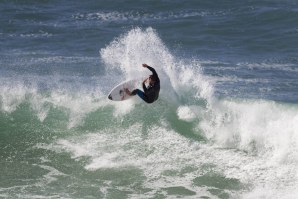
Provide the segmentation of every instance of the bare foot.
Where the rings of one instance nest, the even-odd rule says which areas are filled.
[[[130,96],[131,96],[131,92],[126,88],[124,89],[126,93]]]

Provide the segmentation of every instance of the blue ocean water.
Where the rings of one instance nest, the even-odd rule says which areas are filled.
[[[298,35],[298,15],[297,2],[292,0],[207,1],[128,0],[120,1],[73,1],[1,0],[0,5],[0,110],[0,198],[298,198],[298,85],[297,81],[298,73],[297,43]],[[153,105],[146,104],[136,97],[131,100],[120,102],[109,101],[106,96],[114,86],[127,79],[151,74],[142,67],[143,62],[155,68],[161,79],[160,98]]]

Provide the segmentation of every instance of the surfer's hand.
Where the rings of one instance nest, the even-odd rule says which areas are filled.
[[[142,66],[146,68],[147,67],[149,66],[146,64],[142,64]]]

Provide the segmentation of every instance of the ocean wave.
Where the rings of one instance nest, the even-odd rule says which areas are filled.
[[[49,38],[53,36],[53,34],[43,31],[39,31],[36,33],[30,33],[14,34],[6,34],[2,33],[3,36],[7,36],[6,35],[11,38]]]
[[[82,13],[79,13],[72,16],[73,19],[78,20],[88,20],[86,21],[92,20],[90,21],[96,20],[104,22],[121,22],[126,21],[124,22],[131,21],[129,22],[136,21],[152,21],[152,20],[156,21],[163,20],[180,19],[192,17],[202,17],[206,15],[209,15],[209,13],[202,11],[191,11],[187,10],[185,11],[181,11],[177,12],[173,11],[156,13],[152,13],[137,11],[132,11],[120,12],[116,11],[106,12]]]
[[[189,191],[211,196],[208,187],[219,186],[215,183],[210,185],[204,181],[208,179],[234,185],[239,188],[228,186],[216,187],[223,193],[236,198],[260,195],[259,191],[270,190],[276,193],[285,193],[284,189],[295,193],[297,184],[298,120],[298,105],[257,99],[217,98],[215,94],[215,82],[202,72],[200,60],[185,60],[176,58],[162,41],[155,30],[151,28],[144,29],[135,28],[113,39],[105,48],[100,49],[100,57],[107,73],[97,78],[70,76],[14,76],[2,77],[0,88],[0,116],[3,127],[7,143],[15,143],[14,137],[8,135],[16,129],[20,129],[19,135],[24,132],[38,132],[38,138],[28,140],[36,149],[57,154],[70,154],[70,159],[80,163],[84,170],[92,172],[124,169],[141,170],[144,187],[155,191],[161,187],[167,188],[167,184],[170,179],[173,186],[182,186]],[[144,62],[156,68],[161,80],[161,89],[160,98],[153,104],[145,104],[137,97],[120,103],[107,100],[107,93],[119,81],[141,75],[148,75],[149,71],[140,66]],[[49,170],[49,180],[54,180],[56,174],[60,176],[63,172],[53,170],[49,167],[41,167]],[[41,59],[36,62],[50,62],[53,60]],[[63,59],[55,57],[56,62],[63,63]],[[50,136],[50,140],[41,138]],[[72,63],[73,59],[65,60]]]

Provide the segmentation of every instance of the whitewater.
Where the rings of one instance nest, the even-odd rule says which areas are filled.
[[[205,2],[191,1],[183,2],[112,1],[108,4],[102,1],[62,3],[44,1],[16,2],[0,2],[1,19],[0,42],[0,198],[172,198],[238,198],[246,199],[265,198],[293,199],[298,197],[298,127],[296,33],[298,15],[295,2],[280,3],[275,1],[225,2],[213,1]],[[154,67],[159,75],[161,86],[159,99],[152,104],[145,103],[137,97],[121,102],[110,101],[106,96],[114,86],[125,80],[150,75],[150,71],[142,67],[143,62]]]
[[[135,28],[116,38],[98,52],[106,68],[106,73],[101,77],[85,83],[84,78],[56,76],[47,77],[47,83],[43,84],[45,78],[18,76],[14,84],[1,84],[1,114],[2,128],[30,128],[29,142],[34,139],[26,153],[40,153],[32,165],[46,173],[23,185],[0,188],[1,197],[9,197],[11,193],[24,197],[33,197],[30,190],[34,190],[41,195],[48,191],[45,187],[56,187],[65,180],[70,181],[70,186],[81,186],[76,184],[85,178],[89,179],[84,186],[96,186],[96,181],[91,175],[98,176],[99,183],[98,188],[103,196],[110,196],[112,189],[118,189],[130,198],[149,198],[164,194],[171,196],[179,195],[191,198],[205,197],[234,198],[293,198],[297,195],[298,137],[298,121],[297,106],[266,100],[219,98],[214,95],[215,79],[203,74],[199,60],[186,60],[174,57],[164,44],[154,29],[150,28],[145,29]],[[107,92],[118,82],[139,75],[148,75],[140,64],[147,63],[155,67],[159,74],[162,87],[159,100],[153,105],[146,104],[137,98],[121,102],[112,102],[107,99]],[[80,177],[74,172],[61,171],[51,164],[55,155],[65,156],[77,165]],[[15,151],[15,157],[5,156],[7,160],[12,159],[21,160],[20,166],[29,160],[17,156],[19,152]],[[17,142],[22,143],[22,138],[17,137]],[[26,84],[28,78],[35,81]],[[50,136],[45,128],[51,128]],[[62,159],[58,164],[67,164]],[[65,193],[66,198],[73,197]],[[22,118],[24,113],[29,118]],[[21,147],[17,145],[5,147]],[[37,140],[34,136],[42,137]],[[59,57],[55,61],[61,61]],[[22,120],[27,120],[27,124]]]

